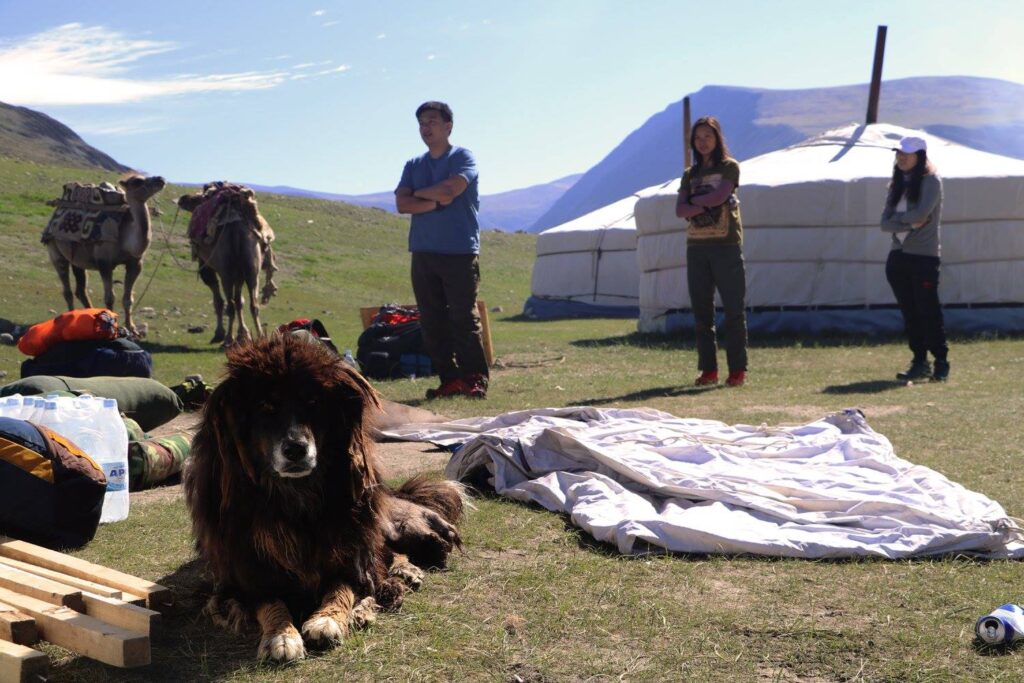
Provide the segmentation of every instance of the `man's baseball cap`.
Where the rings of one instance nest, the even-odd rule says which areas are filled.
[[[921,151],[927,151],[927,142],[923,138],[910,136],[901,139],[898,146],[894,149],[897,151],[908,154],[912,154]]]

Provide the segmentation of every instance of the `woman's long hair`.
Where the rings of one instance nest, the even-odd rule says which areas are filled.
[[[909,204],[916,204],[919,199],[922,180],[924,176],[935,172],[934,167],[928,159],[926,151],[920,150],[915,153],[917,160],[907,179],[903,171],[894,162],[892,178],[890,182],[886,204],[889,209],[895,207],[905,192]]]
[[[695,171],[702,166],[718,166],[727,158],[731,158],[720,123],[715,116],[706,116],[698,119],[691,127],[689,143],[691,148],[693,161],[692,169]],[[716,146],[711,155],[710,163],[702,158],[695,145],[695,135],[698,127],[703,125],[711,129],[716,137]]]

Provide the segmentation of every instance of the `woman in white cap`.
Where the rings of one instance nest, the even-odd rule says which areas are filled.
[[[931,379],[945,382],[949,374],[948,350],[938,292],[940,261],[940,223],[942,200],[942,183],[927,155],[927,142],[919,137],[904,137],[897,148],[893,173],[881,221],[881,230],[892,234],[892,244],[886,265],[886,276],[902,313],[909,345],[914,356],[908,369],[897,374],[897,380]],[[928,359],[929,351],[934,358],[934,369]]]

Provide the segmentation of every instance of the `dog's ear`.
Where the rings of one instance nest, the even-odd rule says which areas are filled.
[[[334,367],[334,375],[333,380],[337,401],[341,407],[343,423],[342,428],[348,431],[350,474],[353,500],[360,500],[368,490],[373,489],[381,482],[373,452],[373,444],[369,431],[369,417],[382,408],[378,396],[372,387],[361,374],[350,369],[343,363],[337,362]]]
[[[215,388],[205,406],[204,428],[211,429],[216,443],[219,460],[221,496],[222,506],[230,500],[234,478],[233,473],[239,466],[251,482],[256,483],[256,476],[247,444],[245,429],[236,415],[236,405],[239,400],[234,391],[235,380],[229,378]]]

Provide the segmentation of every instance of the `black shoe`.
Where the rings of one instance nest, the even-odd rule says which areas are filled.
[[[932,381],[943,382],[947,381],[950,369],[950,365],[948,361],[942,360],[936,360],[934,366],[934,372],[932,376]]]
[[[929,378],[932,376],[932,367],[926,359],[925,361],[913,361],[906,371],[897,373],[896,378],[901,381],[911,381]]]

